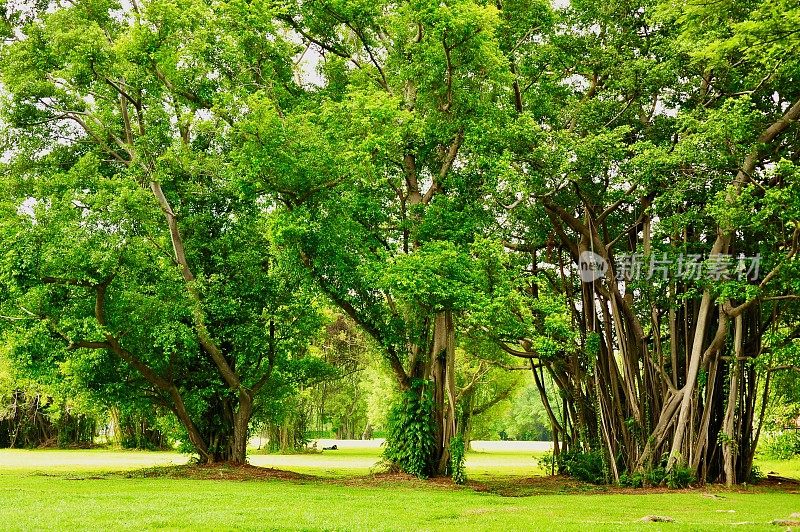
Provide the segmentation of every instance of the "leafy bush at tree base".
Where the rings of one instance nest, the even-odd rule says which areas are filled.
[[[608,470],[603,453],[597,450],[587,452],[583,451],[569,451],[563,452],[558,456],[559,470],[576,479],[595,484],[607,484],[609,480]]]
[[[619,485],[623,487],[639,488],[646,487],[652,487],[664,485],[672,489],[679,489],[687,487],[697,480],[694,473],[690,468],[676,464],[668,473],[664,467],[658,467],[647,471],[627,472],[620,475]]]
[[[450,468],[453,481],[457,484],[463,484],[466,482],[465,459],[465,443],[462,435],[457,435],[451,439],[450,446]]]
[[[430,460],[434,450],[434,429],[432,422],[433,403],[426,387],[427,380],[414,380],[411,389],[404,393],[401,401],[394,405],[390,411],[387,422],[388,431],[385,449],[383,455],[388,462],[402,471],[424,479],[431,475]]]

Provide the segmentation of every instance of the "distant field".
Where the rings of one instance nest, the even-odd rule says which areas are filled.
[[[185,464],[188,460],[188,456],[173,452],[123,451],[110,451],[98,449],[86,450],[34,450],[0,449],[0,475],[9,471],[38,472],[113,471],[136,469],[157,466],[164,466]]]
[[[757,459],[755,464],[760,468],[762,474],[774,473],[786,477],[800,479],[800,457],[797,457],[791,460],[775,460]]]
[[[321,477],[295,480],[200,480],[157,476],[168,470],[144,468],[185,464],[187,457],[176,453],[130,452],[102,450],[0,450],[0,530],[70,530],[214,529],[439,530],[495,530],[499,529],[616,530],[635,526],[663,530],[715,530],[735,526],[747,529],[782,530],[768,523],[775,519],[786,519],[800,509],[800,497],[796,489],[741,488],[731,491],[713,485],[704,490],[619,493],[610,489],[542,478],[533,451],[468,453],[467,466],[472,485],[459,488],[444,482],[428,482],[377,474],[380,448],[348,448],[345,443],[340,450],[316,454],[284,455],[252,454],[250,463]],[[800,478],[800,459],[786,462],[761,462],[762,470]],[[642,518],[649,515],[669,516],[675,523],[641,523]]]
[[[380,470],[380,464],[382,448],[377,445],[365,446],[363,442],[355,441],[324,440],[318,447],[337,445],[338,450],[311,454],[284,455],[268,454],[254,450],[250,456],[250,463],[259,466],[276,468],[328,477],[341,477],[367,474]],[[482,478],[490,476],[539,476],[543,474],[537,460],[545,451],[524,451],[514,450],[514,446],[509,446],[512,450],[484,452],[468,452],[466,462],[468,475],[474,478]],[[479,449],[488,447],[478,444]]]
[[[0,450],[0,470],[37,471],[47,472],[128,470],[156,466],[179,465],[187,463],[189,457],[177,453],[133,451],[125,452],[98,450],[79,451],[69,450]],[[249,460],[252,465],[274,468],[326,477],[342,477],[366,475],[380,470],[381,448],[349,448],[345,445],[336,450],[317,453],[284,455],[263,453],[252,449]],[[479,478],[495,475],[512,476],[537,476],[543,474],[535,457],[542,453],[520,452],[502,452],[482,453],[472,452],[467,454],[467,470],[470,477]]]

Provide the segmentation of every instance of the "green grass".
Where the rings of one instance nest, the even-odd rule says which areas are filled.
[[[369,474],[379,470],[382,448],[350,449],[345,448],[334,451],[323,451],[322,453],[287,455],[251,453],[249,462],[254,465],[281,469],[331,478],[339,478]],[[467,474],[474,479],[484,479],[500,476],[540,476],[544,474],[538,465],[537,456],[542,453],[518,452],[468,452],[466,458]]]
[[[625,528],[712,530],[737,524],[744,529],[778,530],[768,522],[800,512],[800,499],[796,492],[726,491],[715,487],[711,496],[703,491],[627,494],[590,492],[512,497],[415,481],[343,479],[347,476],[367,474],[379,455],[379,450],[343,450],[315,455],[253,455],[252,463],[320,475],[328,479],[295,481],[282,480],[250,481],[193,480],[129,477],[109,472],[180,463],[186,458],[173,453],[90,451],[0,451],[0,530],[55,529],[319,529],[340,530],[363,529],[487,530],[504,529],[614,530]],[[529,475],[541,474],[530,453],[470,453],[467,467],[472,478],[504,477],[503,483],[516,484]],[[643,523],[639,520],[646,515],[672,516],[674,523]],[[770,464],[771,470],[790,475]]]
[[[299,454],[287,455],[250,453],[249,462],[253,465],[280,469],[329,478],[340,478],[367,475],[380,469],[379,466],[381,449],[371,449],[340,449],[336,451],[324,451],[320,453]]]
[[[761,471],[765,476],[769,473],[773,472],[781,476],[791,478],[800,479],[800,455],[790,460],[779,460],[757,459],[755,465],[759,467]]]
[[[172,452],[126,451],[117,451],[100,449],[84,450],[55,450],[51,449],[37,450],[0,449],[0,474],[10,471],[31,472],[95,472],[127,470],[158,466],[179,465],[188,462],[187,456]]]

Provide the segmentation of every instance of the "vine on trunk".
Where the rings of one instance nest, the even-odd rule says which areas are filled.
[[[428,385],[429,381],[414,378],[410,388],[390,411],[387,424],[388,432],[384,457],[393,467],[423,479],[428,477],[435,471],[434,454],[435,441],[434,434],[435,428],[432,422],[433,403]]]

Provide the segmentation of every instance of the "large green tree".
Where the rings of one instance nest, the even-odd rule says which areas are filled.
[[[496,176],[488,172],[482,154],[513,107],[511,68],[503,48],[510,42],[508,22],[493,3],[466,0],[449,2],[360,3],[333,1],[287,3],[280,19],[289,31],[316,53],[318,75],[308,87],[309,108],[284,115],[270,103],[252,102],[250,126],[243,130],[242,165],[257,189],[268,190],[282,207],[276,234],[281,234],[280,244],[302,262],[325,294],[373,337],[382,348],[400,387],[430,405],[430,448],[417,454],[416,473],[444,474],[449,468],[449,441],[456,429],[455,354],[457,321],[491,289],[491,281],[482,272],[481,246],[474,242],[492,220],[492,212],[484,208],[487,195],[495,188]],[[544,7],[517,2],[515,14],[527,22]],[[390,439],[389,456],[400,457],[403,443]],[[398,430],[398,438],[416,438],[412,431]]]
[[[533,91],[521,106],[520,122],[529,127],[502,154],[512,161],[513,177],[504,188],[504,204],[512,207],[503,227],[508,247],[524,254],[535,269],[547,269],[544,287],[565,296],[578,337],[555,354],[539,351],[523,336],[507,346],[543,365],[573,405],[553,430],[564,433],[566,446],[603,451],[614,480],[623,473],[656,466],[665,455],[668,470],[684,464],[701,480],[748,481],[761,415],[756,409],[761,380],[770,370],[769,352],[786,353],[797,337],[797,126],[800,104],[796,83],[798,38],[789,21],[797,19],[798,8],[782,4],[733,1],[713,4],[612,2],[574,2],[559,12],[560,26],[574,29],[546,34],[519,53],[520,74]],[[604,276],[583,283],[573,268],[588,251],[610,266]],[[761,275],[737,273],[738,256],[760,257]],[[705,273],[691,278],[684,274],[698,255]]]
[[[559,450],[602,453],[613,480],[642,468],[687,466],[699,479],[747,480],[763,412],[755,409],[766,378],[797,368],[798,128],[798,8],[791,3],[732,0],[711,4],[574,0],[564,7],[522,0],[205,2],[154,1],[121,5],[94,0],[5,12],[2,63],[5,158],[0,223],[4,246],[0,264],[5,335],[22,361],[80,359],[110,382],[127,378],[175,411],[203,459],[243,459],[247,425],[260,396],[315,371],[303,349],[318,324],[309,282],[371,336],[383,354],[405,400],[393,412],[387,456],[421,476],[449,470],[449,441],[458,428],[457,405],[471,385],[456,378],[456,345],[468,336],[494,364],[508,365],[503,355],[527,359]],[[720,256],[760,256],[761,275],[721,274]],[[576,268],[588,252],[608,265],[605,275],[583,282]],[[696,255],[711,275],[685,276]],[[631,269],[630,255],[641,261],[646,279]],[[552,383],[562,404],[553,404]]]
[[[11,343],[21,364],[45,364],[77,359],[100,382],[111,387],[125,381],[176,414],[201,461],[244,462],[250,417],[282,383],[313,370],[313,361],[303,357],[307,341],[320,325],[313,299],[298,276],[283,268],[273,252],[268,227],[268,206],[255,194],[241,189],[232,152],[232,133],[252,94],[279,107],[295,92],[291,58],[296,49],[275,29],[274,14],[266,3],[157,1],[123,4],[104,0],[84,0],[37,11],[5,12],[10,34],[2,49],[4,165],[2,179],[0,279],[4,340]]]

